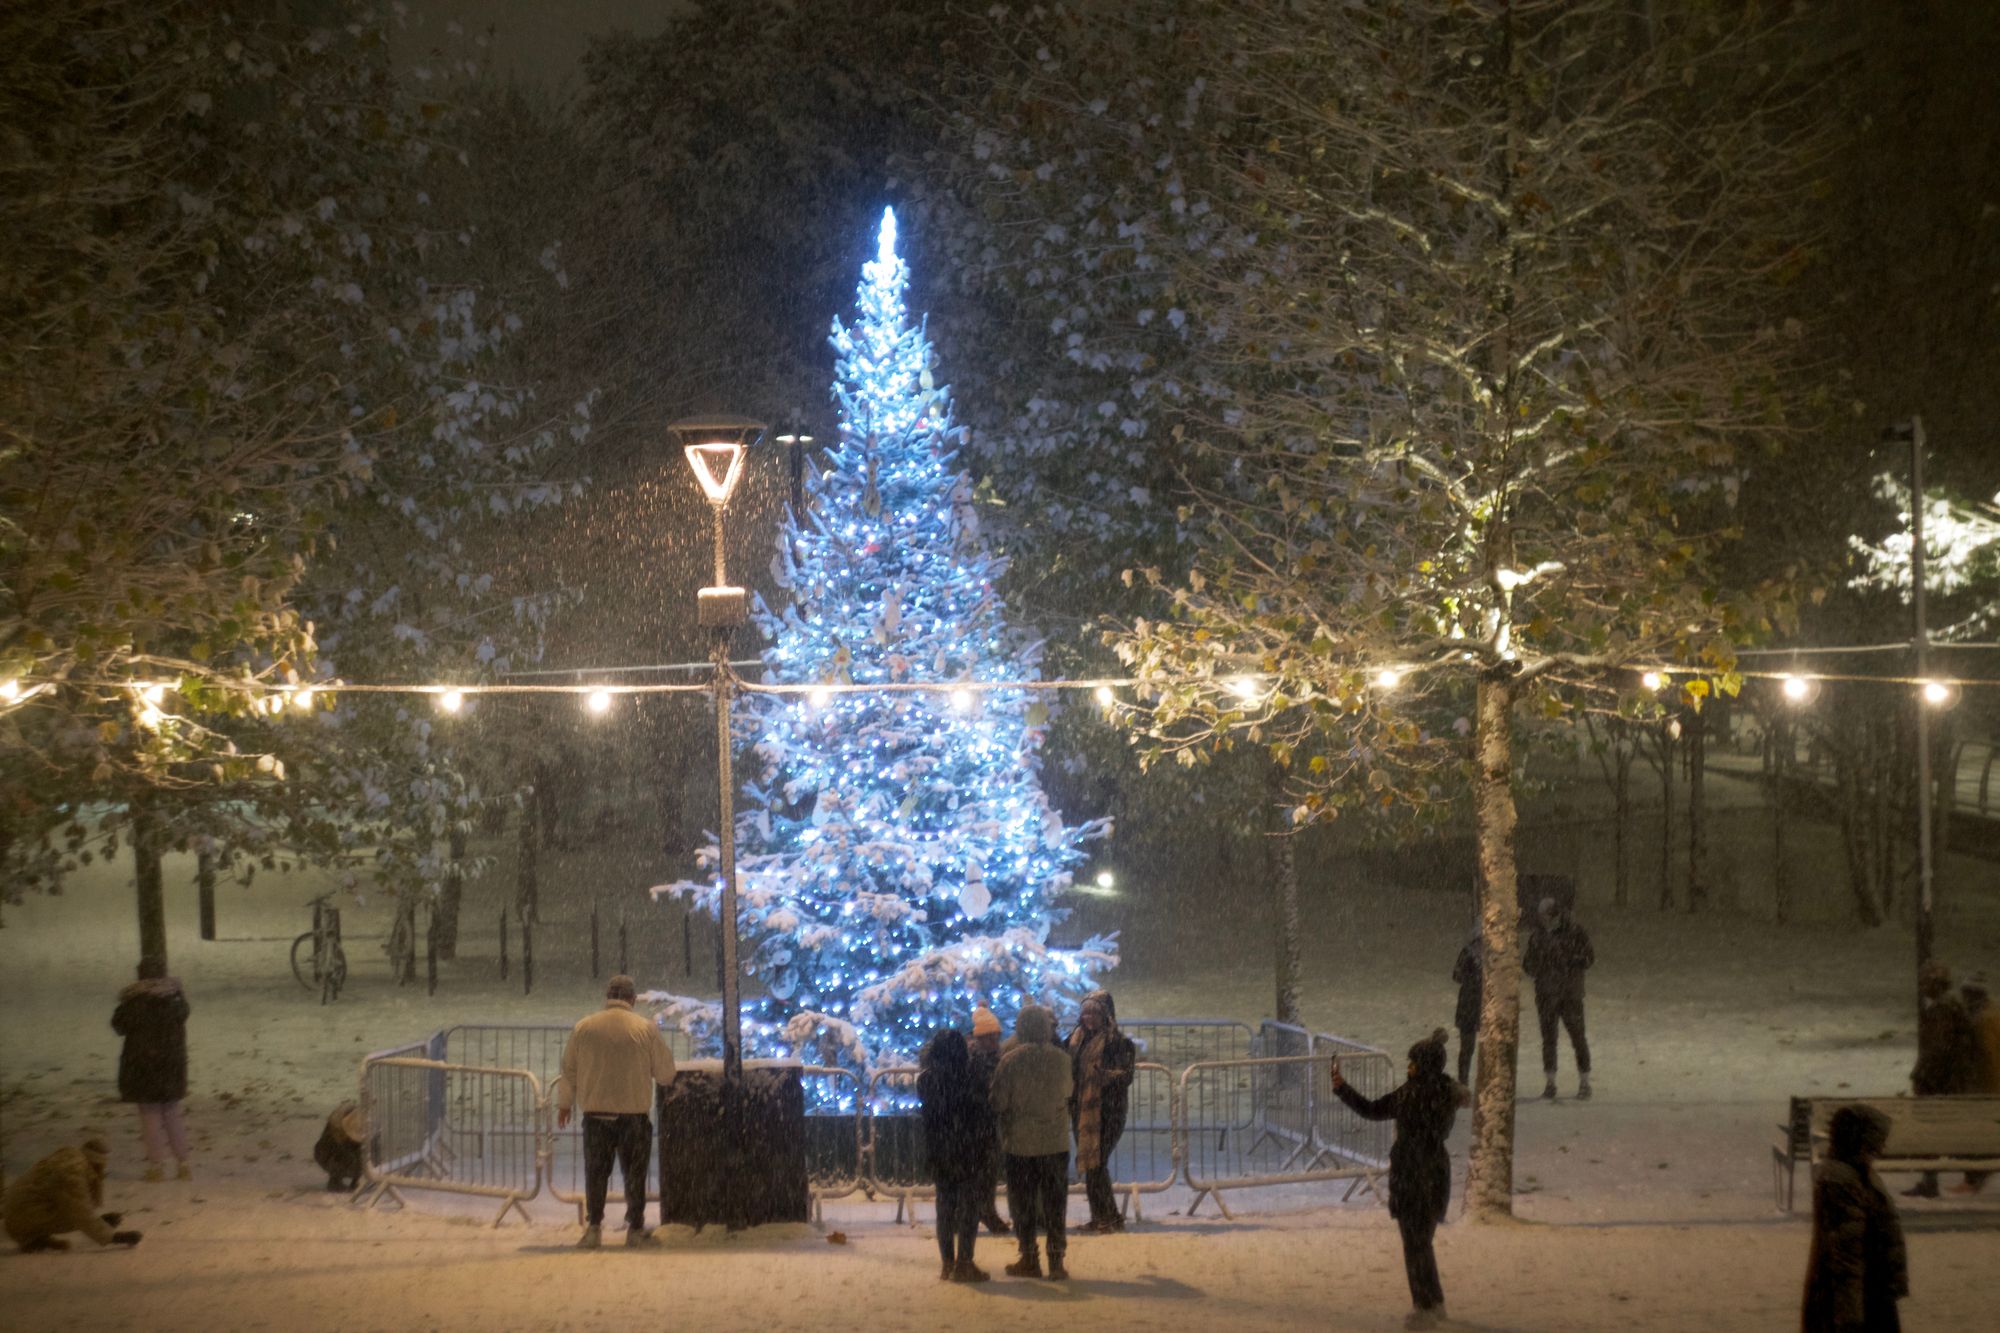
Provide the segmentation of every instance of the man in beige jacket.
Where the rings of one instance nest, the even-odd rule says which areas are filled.
[[[658,1245],[645,1224],[646,1182],[651,1152],[650,1112],[656,1085],[670,1084],[676,1071],[673,1056],[657,1024],[634,1012],[637,991],[631,977],[620,974],[609,979],[604,1008],[577,1023],[566,1046],[555,1094],[558,1127],[567,1128],[575,1108],[583,1113],[587,1221],[579,1248],[599,1249],[611,1164],[616,1159],[624,1181],[627,1207],[627,1247]]]

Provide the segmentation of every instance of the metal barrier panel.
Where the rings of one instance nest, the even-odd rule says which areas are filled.
[[[1204,1197],[1226,1189],[1344,1179],[1372,1181],[1386,1166],[1354,1158],[1321,1133],[1336,1129],[1342,1115],[1354,1119],[1330,1092],[1330,1065],[1316,1055],[1257,1058],[1192,1065],[1182,1072],[1180,1083],[1183,1121],[1182,1168],[1186,1182],[1197,1194],[1190,1213]],[[1386,1065],[1386,1057],[1379,1054],[1355,1056],[1355,1081],[1378,1082],[1378,1075],[1365,1067],[1372,1061]],[[1343,1056],[1344,1076],[1349,1067]]]
[[[363,1067],[362,1094],[368,1129],[363,1165],[374,1201],[410,1187],[503,1199],[496,1226],[510,1209],[519,1209],[540,1191],[543,1175],[543,1127],[546,1107],[539,1082],[530,1071],[456,1065],[417,1057],[370,1058]]]
[[[1120,1020],[1120,1029],[1138,1045],[1141,1059],[1167,1068],[1177,1073],[1189,1064],[1244,1058],[1261,1053],[1254,1048],[1254,1036],[1249,1024],[1234,1020],[1198,1018],[1188,1019],[1137,1019]]]
[[[1311,1051],[1316,1063],[1315,1082],[1323,1087],[1317,1101],[1314,1131],[1316,1142],[1348,1162],[1386,1172],[1393,1138],[1393,1122],[1365,1120],[1349,1109],[1331,1090],[1331,1056],[1340,1056],[1343,1080],[1362,1096],[1372,1100],[1385,1095],[1398,1084],[1396,1062],[1387,1052],[1353,1040],[1322,1033],[1312,1033]]]
[[[864,1164],[866,1159],[864,1121],[867,1100],[859,1076],[853,1071],[836,1067],[808,1066],[801,1071],[806,1093],[806,1138],[809,1187],[815,1201],[841,1197],[861,1189],[865,1182]]]

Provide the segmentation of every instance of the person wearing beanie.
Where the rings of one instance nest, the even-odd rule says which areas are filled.
[[[65,1234],[78,1230],[100,1245],[135,1246],[142,1236],[137,1230],[117,1230],[122,1214],[101,1212],[108,1151],[103,1139],[92,1137],[79,1146],[61,1148],[40,1160],[7,1188],[0,1210],[4,1210],[4,1229],[23,1252],[69,1249]]]
[[[1900,1328],[1897,1302],[1909,1292],[1906,1252],[1896,1206],[1871,1166],[1888,1139],[1888,1121],[1881,1113],[1865,1106],[1853,1105],[1838,1108],[1830,1120],[1828,1155],[1814,1176],[1813,1229],[1802,1307],[1802,1333],[1842,1333],[1849,1330],[1891,1333]]]
[[[982,1096],[990,1098],[991,1080],[1001,1054],[1002,1029],[999,1019],[983,1002],[973,1010],[971,1036],[969,1041],[973,1072]],[[999,1145],[996,1119],[994,1134],[990,1137],[991,1151],[986,1167],[985,1183],[978,1195],[981,1223],[992,1234],[1005,1236],[1011,1232],[1011,1226],[998,1210],[996,1199],[1004,1164]]]
[[[635,1012],[636,988],[631,977],[621,974],[609,978],[604,1008],[576,1023],[563,1053],[560,1076],[553,1087],[558,1128],[567,1128],[575,1109],[582,1110],[586,1188],[586,1224],[578,1248],[599,1249],[611,1165],[616,1159],[625,1185],[627,1228],[625,1244],[630,1247],[656,1246],[659,1242],[645,1226],[646,1182],[651,1150],[651,1113],[655,1085],[669,1085],[675,1076],[675,1060],[657,1024]]]
[[[1446,1142],[1459,1108],[1469,1104],[1469,1093],[1444,1072],[1449,1033],[1441,1027],[1409,1049],[1407,1081],[1379,1098],[1366,1098],[1344,1082],[1339,1057],[1332,1059],[1331,1083],[1335,1094],[1358,1115],[1369,1120],[1393,1120],[1396,1126],[1389,1167],[1389,1210],[1401,1233],[1408,1284],[1414,1307],[1404,1327],[1415,1329],[1436,1328],[1445,1318],[1444,1298],[1433,1245],[1435,1229],[1445,1218],[1450,1199],[1451,1168]]]
[[[973,1262],[982,1193],[990,1186],[990,1165],[994,1151],[995,1124],[985,1088],[974,1071],[968,1041],[957,1029],[940,1029],[921,1052],[918,1084],[926,1163],[936,1189],[936,1237],[942,1259],[941,1280],[965,1283],[986,1282],[990,1276]]]
[[[1018,1260],[1005,1268],[1010,1277],[1042,1277],[1044,1272],[1037,1246],[1038,1234],[1046,1236],[1049,1261],[1047,1275],[1051,1280],[1066,1280],[1066,1204],[1070,1130],[1068,1107],[1072,1091],[1071,1061],[1054,1043],[1055,1019],[1050,1009],[1032,1003],[1019,1010],[1014,1039],[996,1066],[991,1089],[992,1106],[999,1122],[1001,1146],[1006,1158],[1009,1206],[1020,1251]]]
[[[1966,1006],[1954,989],[1950,970],[1940,961],[1930,960],[1919,969],[1919,1006],[1916,1061],[1911,1072],[1911,1090],[1917,1097],[1958,1095],[1969,1092],[1975,1076],[1974,1038]],[[1937,1172],[1924,1172],[1915,1186],[1903,1192],[1907,1197],[1936,1198],[1940,1192]]]
[[[163,1181],[165,1155],[172,1151],[178,1180],[191,1180],[190,1151],[181,1104],[186,1095],[188,1076],[186,1024],[190,1011],[180,980],[166,974],[164,959],[149,955],[139,962],[138,979],[121,990],[110,1025],[124,1039],[119,1062],[118,1081],[120,1100],[137,1105],[146,1164],[144,1179],[149,1182]]]
[[[1568,1030],[1579,1072],[1578,1100],[1588,1100],[1592,1096],[1590,1051],[1585,1032],[1584,975],[1594,964],[1594,950],[1588,934],[1553,897],[1542,898],[1537,911],[1538,927],[1531,931],[1523,953],[1522,968],[1533,980],[1545,1076],[1544,1100],[1555,1099],[1559,1025]]]

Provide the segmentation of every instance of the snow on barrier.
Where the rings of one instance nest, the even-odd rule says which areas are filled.
[[[1141,1195],[1166,1191],[1178,1180],[1223,1208],[1220,1190],[1348,1179],[1348,1197],[1386,1172],[1390,1126],[1357,1118],[1331,1091],[1329,1056],[1340,1055],[1346,1080],[1368,1097],[1379,1096],[1393,1086],[1393,1062],[1378,1048],[1285,1024],[1212,1019],[1134,1019],[1121,1024],[1140,1046],[1125,1130],[1111,1160],[1113,1178],[1138,1216]],[[361,1104],[368,1123],[364,1203],[420,1188],[501,1198],[495,1226],[541,1192],[583,1208],[581,1124],[556,1129],[552,1093],[571,1028],[559,1025],[466,1024],[363,1059]],[[814,1205],[859,1191],[897,1202],[900,1221],[912,1200],[933,1197],[915,1103],[916,1066],[879,1070],[864,1085],[853,1071],[810,1065],[802,1070],[807,1092],[807,1166]],[[677,1058],[688,1058],[684,1034],[669,1033]],[[648,1181],[648,1199],[659,1200],[657,1181]]]

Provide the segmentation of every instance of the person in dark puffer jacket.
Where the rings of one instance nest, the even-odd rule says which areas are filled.
[[[120,1099],[137,1105],[147,1166],[144,1179],[152,1183],[164,1179],[164,1157],[169,1149],[177,1162],[177,1179],[191,1179],[189,1142],[180,1104],[186,1095],[188,1067],[186,1025],[190,1009],[179,979],[167,975],[163,959],[148,956],[139,963],[138,979],[122,990],[110,1026],[124,1038],[118,1077]]]
[[[984,1082],[974,1068],[965,1035],[950,1029],[937,1031],[922,1053],[918,1080],[927,1164],[936,1186],[936,1233],[942,1261],[941,1280],[981,1283],[991,1276],[972,1262],[983,1201],[990,1201],[990,1171],[997,1133]]]
[[[1355,1113],[1369,1120],[1394,1120],[1396,1129],[1389,1170],[1389,1210],[1401,1233],[1408,1281],[1414,1308],[1405,1325],[1414,1329],[1434,1328],[1445,1319],[1444,1298],[1433,1246],[1436,1227],[1445,1219],[1450,1199],[1451,1168],[1446,1142],[1458,1109],[1470,1103],[1466,1089],[1445,1074],[1445,1050],[1450,1035],[1441,1027],[1409,1049],[1407,1081],[1380,1098],[1367,1099],[1344,1082],[1338,1057],[1333,1058],[1331,1084],[1337,1096]]]
[[[1880,1113],[1864,1106],[1843,1106],[1836,1111],[1830,1123],[1828,1157],[1816,1173],[1813,1206],[1813,1232],[1801,1316],[1801,1333],[1896,1333],[1901,1328],[1897,1302],[1909,1292],[1906,1252],[1895,1204],[1871,1167],[1886,1141],[1889,1124]]]

